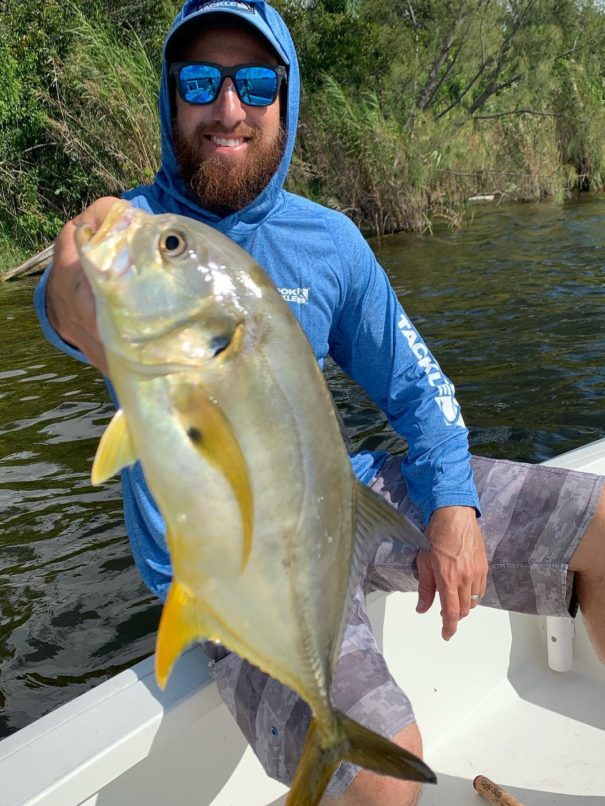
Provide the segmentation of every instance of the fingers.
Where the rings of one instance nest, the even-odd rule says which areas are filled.
[[[84,223],[88,224],[95,230],[99,228],[111,207],[119,200],[114,197],[103,197],[95,202],[74,219],[66,223],[55,242],[53,266],[48,282],[46,300],[48,315],[51,323],[62,339],[83,352],[89,361],[103,372],[107,374],[107,368],[104,349],[97,330],[95,304],[93,293],[83,271],[75,243],[75,232],[78,225]]]
[[[120,200],[118,197],[106,196],[98,199],[90,205],[77,216],[71,222],[75,227],[85,223],[91,226],[95,230],[99,228],[103,222],[111,208]]]
[[[473,602],[471,598],[471,586],[469,583],[468,585],[460,587],[457,592],[459,601],[459,619],[462,619],[468,616],[472,608]]]
[[[440,598],[442,606],[441,612],[443,625],[442,632],[442,637],[446,640],[450,640],[456,632],[458,627],[459,621],[467,617],[472,609],[480,603],[480,599],[472,599],[471,584],[469,583],[457,588],[453,587],[445,588],[440,591]]]
[[[467,616],[485,594],[488,568],[483,536],[478,525],[474,509],[467,507],[445,507],[434,512],[428,525],[426,533],[432,548],[427,556],[435,585],[441,602],[442,636],[447,641],[456,633],[459,621]],[[424,599],[424,587],[421,595],[421,586],[426,586],[428,577],[424,571],[420,552],[418,556],[419,580],[419,597]],[[418,612],[426,612],[418,607]]]
[[[421,550],[418,554],[417,562],[419,578],[418,591],[418,601],[416,609],[418,613],[423,613],[428,611],[432,605],[436,594],[436,584],[434,574],[431,566],[428,552]]]
[[[471,611],[480,604],[486,593],[487,585],[487,575],[482,575],[478,582],[474,582],[469,593],[470,607]]]
[[[459,588],[460,612],[460,619],[469,615],[470,611],[477,607],[481,602],[486,593],[487,581],[487,576],[479,572],[478,576],[473,578],[468,584]]]

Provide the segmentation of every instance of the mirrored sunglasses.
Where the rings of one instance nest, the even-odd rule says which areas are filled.
[[[177,90],[182,100],[189,104],[202,105],[209,104],[215,101],[226,78],[230,78],[242,103],[256,107],[270,106],[276,100],[282,80],[286,78],[286,67],[254,64],[245,64],[227,67],[208,62],[179,62],[170,64],[170,71],[176,82]]]

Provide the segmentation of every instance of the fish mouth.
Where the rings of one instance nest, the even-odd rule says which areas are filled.
[[[110,209],[98,230],[95,231],[90,224],[84,223],[78,225],[76,229],[75,236],[76,245],[78,249],[89,248],[94,247],[103,242],[110,234],[115,235],[126,231],[137,213],[137,209],[127,202],[120,200],[113,205]]]

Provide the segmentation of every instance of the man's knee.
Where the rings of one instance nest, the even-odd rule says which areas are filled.
[[[324,798],[321,806],[416,806],[421,792],[421,785],[412,781],[404,781],[390,777],[381,775],[368,770],[361,770],[355,777],[345,793],[337,798]],[[422,759],[422,739],[416,723],[407,726],[392,739],[395,743]]]

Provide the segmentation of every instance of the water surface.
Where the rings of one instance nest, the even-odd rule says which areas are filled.
[[[31,303],[34,279],[0,285],[0,654],[0,737],[5,736],[151,653],[160,608],[138,579],[124,532],[118,481],[93,489],[88,479],[97,441],[112,414],[103,383],[95,371],[59,354],[41,337]],[[465,230],[440,230],[431,238],[391,236],[373,244],[405,308],[455,384],[475,453],[536,462],[604,436],[605,344],[603,269],[605,261],[605,199],[593,197],[561,206],[541,205],[479,208]],[[382,416],[349,380],[330,367],[328,373],[355,447],[405,449]]]

